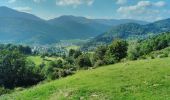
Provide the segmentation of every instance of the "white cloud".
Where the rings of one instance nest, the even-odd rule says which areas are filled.
[[[130,6],[126,6],[120,7],[117,11],[117,12],[124,13],[129,13],[136,12],[140,12],[146,9],[146,8],[151,6],[151,2],[149,1],[141,1],[137,3],[137,5]]]
[[[159,9],[159,7],[164,7],[162,6],[166,5],[166,3],[162,1],[155,2],[147,1],[139,1],[136,5],[126,6],[122,6],[117,9],[117,13],[121,15],[124,18],[130,18],[135,19],[133,18],[142,19],[149,20],[153,20],[159,17],[159,19],[162,13],[162,9]]]
[[[22,12],[31,12],[32,10],[32,8],[28,7],[16,7],[13,9],[15,9]]]
[[[120,5],[128,3],[127,2],[127,0],[116,0],[116,4],[120,4]]]
[[[39,3],[47,0],[32,0],[36,3]]]
[[[38,3],[45,1],[47,0],[32,0],[33,2]],[[9,0],[8,3],[14,3],[19,0]]]
[[[92,5],[94,1],[95,0],[57,0],[56,3],[56,5],[63,6],[71,6],[69,5],[76,7],[79,5],[84,4],[88,5]]]
[[[162,7],[166,5],[166,2],[162,1],[159,1],[153,4],[158,7]]]
[[[8,3],[15,3],[17,1],[15,0],[9,0]]]

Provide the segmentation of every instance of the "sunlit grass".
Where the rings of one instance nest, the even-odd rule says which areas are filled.
[[[57,100],[170,100],[170,58],[166,58],[164,59],[146,60],[134,61],[116,64],[114,65],[104,66],[96,69],[77,72],[75,75],[48,83],[44,84],[41,84],[26,90],[19,92],[14,92],[13,94],[5,95],[0,97],[1,100]]]

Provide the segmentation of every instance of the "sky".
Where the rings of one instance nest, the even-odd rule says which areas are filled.
[[[30,13],[44,19],[50,19],[64,15],[68,15],[81,16],[93,19],[132,19],[150,21],[154,21],[163,19],[170,18],[170,0],[0,0],[0,6],[6,6],[15,9],[19,11]]]

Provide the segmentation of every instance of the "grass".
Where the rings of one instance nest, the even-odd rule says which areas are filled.
[[[57,57],[45,57],[44,59],[39,56],[28,56],[27,59],[33,61],[34,62],[36,66],[38,66],[44,62],[44,63],[48,65],[49,62],[51,61],[55,61],[59,59],[63,60],[61,59],[63,58]]]
[[[28,56],[27,59],[33,61],[35,64],[37,66],[41,64],[42,64],[43,60],[40,56]]]
[[[66,47],[66,50],[69,51],[70,49],[74,49],[75,50],[80,49],[80,47],[75,45],[70,46]]]
[[[31,88],[19,92],[15,92],[11,94],[4,95],[0,97],[0,100],[170,100],[170,62],[169,64],[170,58],[163,58],[165,59],[144,60],[134,61],[116,64],[114,65],[104,66],[96,69],[84,71],[80,71],[75,74],[76,75],[71,76],[58,80],[43,84],[40,84]]]

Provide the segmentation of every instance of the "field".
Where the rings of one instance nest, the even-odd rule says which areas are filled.
[[[47,64],[51,61],[55,61],[59,59],[63,59],[62,58],[56,57],[45,57],[44,59],[39,56],[28,56],[27,59],[33,61],[34,62],[36,66],[38,66],[44,62],[46,64]]]
[[[43,60],[40,56],[31,56],[27,57],[27,59],[33,61],[35,64],[37,66],[41,64],[42,64]]]
[[[15,93],[5,95],[0,97],[0,100],[170,100],[170,62],[169,64],[170,58],[162,58],[164,59],[145,60],[133,61],[121,63],[113,65],[105,66],[95,69],[83,71],[80,71],[73,75],[59,80],[53,81],[48,83],[40,84],[31,88],[18,92],[13,92]]]

